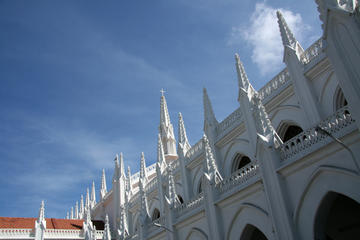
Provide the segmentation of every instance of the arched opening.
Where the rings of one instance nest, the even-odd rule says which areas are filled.
[[[279,137],[283,140],[281,141],[285,142],[296,136],[302,132],[303,132],[303,129],[299,126],[294,123],[288,122],[289,123],[284,123],[279,127],[278,132],[277,130]]]
[[[183,204],[184,202],[183,198],[179,195],[177,195],[177,197],[180,203]]]
[[[152,214],[152,221],[153,221],[160,218],[160,211],[156,208],[155,208]]]
[[[250,158],[246,156],[241,154],[237,154],[234,159],[233,162],[232,166],[231,173],[233,173],[237,171],[245,166],[251,162]]]
[[[344,240],[357,239],[360,235],[360,204],[348,197],[344,195],[333,192],[331,192],[326,195],[322,201],[317,211],[314,226],[314,240]]]
[[[240,240],[267,240],[266,236],[257,228],[255,226],[248,224],[245,228],[242,234],[241,235]]]
[[[334,110],[336,111],[345,106],[349,104],[348,103],[340,87],[338,87],[335,94]]]
[[[200,180],[200,182],[198,186],[198,192],[199,194],[202,193],[203,189],[202,188],[202,180]]]

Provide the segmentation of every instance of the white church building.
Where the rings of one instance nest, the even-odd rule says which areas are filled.
[[[176,141],[165,96],[160,98],[160,119],[157,150],[157,162],[147,167],[144,154],[139,155],[140,171],[134,174],[124,166],[123,154],[116,155],[111,189],[107,191],[105,171],[103,171],[99,201],[97,202],[94,184],[91,192],[71,209],[66,221],[79,221],[81,229],[63,229],[63,234],[47,227],[49,222],[44,215],[44,205],[40,209],[39,219],[33,219],[33,226],[23,233],[21,225],[3,227],[0,220],[0,239],[165,239],[192,240],[196,239],[287,240],[338,240],[360,239],[360,13],[356,0],[316,0],[322,23],[323,35],[307,49],[303,49],[292,33],[281,13],[277,12],[278,22],[284,48],[284,61],[286,67],[257,92],[253,87],[239,56],[235,54],[235,66],[238,78],[238,97],[239,107],[221,122],[216,119],[207,91],[203,89],[204,119],[204,136],[194,145],[189,144],[184,120],[180,112],[177,126],[179,135]],[[96,230],[96,223],[104,222],[102,230]]]

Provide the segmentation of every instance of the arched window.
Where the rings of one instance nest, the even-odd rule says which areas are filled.
[[[200,178],[200,182],[198,186],[198,193],[202,193],[203,189],[202,188],[202,181]]]
[[[317,211],[315,220],[314,229],[314,239],[324,239],[341,240],[356,239],[360,234],[360,204],[354,200],[344,195],[332,192],[329,192],[322,201]]]
[[[280,127],[278,131],[279,137],[283,140],[281,141],[285,142],[294,137],[304,131],[303,130],[303,129],[297,125],[293,123],[283,123]]]
[[[246,156],[241,154],[237,154],[234,159],[233,161],[231,173],[233,173],[242,168],[251,162],[250,158]]]
[[[345,97],[340,87],[338,87],[336,91],[335,95],[334,110],[336,111],[345,106],[348,104],[346,99],[345,98]]]
[[[177,197],[180,203],[183,204],[184,202],[183,198],[179,195],[177,195]]]
[[[245,228],[242,234],[241,235],[240,240],[267,240],[266,236],[257,228],[255,226],[248,224]]]
[[[156,208],[155,208],[152,215],[152,221],[156,220],[156,219],[160,218],[160,211]]]

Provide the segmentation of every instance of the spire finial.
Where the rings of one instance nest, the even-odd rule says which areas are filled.
[[[144,152],[141,153],[140,169],[140,180],[144,180],[147,181],[146,166],[144,154]]]
[[[296,42],[297,42],[294,36],[286,22],[280,11],[275,12],[277,13],[278,23],[282,39],[283,45],[285,46],[289,46],[293,48],[295,48]]]
[[[239,55],[236,53],[235,55],[237,75],[238,75],[238,87],[246,91],[247,91],[250,85],[249,80],[245,71],[243,64],[240,59]]]
[[[203,97],[204,113],[204,117],[205,123],[207,123],[211,125],[215,125],[218,123],[215,116],[210,100],[208,96],[206,88],[203,88]],[[204,131],[206,127],[207,126],[204,126]]]
[[[181,113],[179,111],[179,116],[178,133],[178,139],[179,137],[178,144],[179,148],[182,148],[183,151],[185,155],[186,153],[191,147],[188,141],[188,140],[184,123],[183,118]]]
[[[82,218],[84,214],[84,203],[83,196],[81,193],[80,207],[80,211],[79,218]]]
[[[88,209],[90,209],[90,201],[89,192],[89,188],[87,188],[87,190],[85,202],[85,211]]]
[[[44,219],[45,221],[45,211],[44,202],[42,199],[39,211],[38,221],[39,223],[43,221]]]
[[[92,186],[91,197],[90,202],[91,200],[91,208],[93,208],[95,206],[96,202],[96,198],[95,185],[94,181],[92,181]]]
[[[166,92],[163,88],[159,91],[161,92],[161,96],[164,96],[165,91]]]
[[[106,179],[105,175],[105,171],[106,170],[102,169],[102,174],[101,185],[100,194],[101,200],[104,198],[107,192]]]
[[[75,217],[74,215],[75,219],[79,219],[79,212],[78,201],[76,201],[75,208]]]

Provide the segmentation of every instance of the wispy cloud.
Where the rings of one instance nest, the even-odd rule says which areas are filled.
[[[277,21],[276,12],[277,10],[281,11],[287,23],[293,32],[298,41],[304,40],[309,34],[311,27],[305,23],[300,14],[284,9],[278,8],[278,9],[269,6],[264,2],[256,4],[254,12],[251,14],[250,21],[239,26],[235,26],[232,28],[228,44],[233,45],[237,44],[242,41],[244,41],[252,47],[252,53],[251,58],[254,63],[256,63],[262,75],[276,71],[282,66],[283,47]]]

